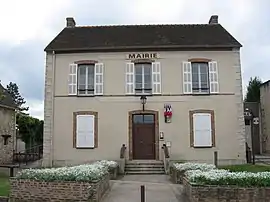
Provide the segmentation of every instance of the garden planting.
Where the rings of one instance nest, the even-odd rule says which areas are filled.
[[[183,183],[184,189],[184,194],[186,195],[190,202],[197,202],[202,201],[215,202],[224,200],[228,201],[255,202],[259,201],[263,202],[266,201],[270,201],[270,172],[266,171],[260,172],[246,172],[248,171],[235,172],[228,169],[217,169],[214,165],[210,164],[190,163],[185,163],[181,164],[174,164],[172,167],[172,178],[176,176],[177,183]]]
[[[112,174],[117,174],[118,166],[117,162],[103,160],[91,164],[87,164],[69,167],[34,169],[25,169],[18,173],[15,177],[10,179],[10,184],[11,188],[10,197],[11,201],[19,201],[23,199],[23,201],[87,201],[99,201],[103,195],[109,188],[109,180],[113,177]]]

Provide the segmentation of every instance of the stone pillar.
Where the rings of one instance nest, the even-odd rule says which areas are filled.
[[[46,60],[45,81],[45,88],[44,109],[44,123],[43,144],[43,157],[42,166],[45,167],[52,167],[52,139],[53,127],[52,129],[53,121],[53,88],[54,90],[53,83],[53,78],[54,74],[53,65],[53,55],[48,53],[46,55]]]
[[[242,163],[245,163],[246,159],[245,146],[246,141],[245,130],[244,114],[243,103],[243,95],[242,80],[241,67],[240,54],[240,50],[238,49],[233,51],[235,55],[234,70],[235,68],[236,74],[235,93],[236,102],[237,108],[237,118],[238,124],[237,122],[238,129],[236,132],[236,136],[238,137],[239,147],[238,153],[239,157],[239,161],[242,161]]]

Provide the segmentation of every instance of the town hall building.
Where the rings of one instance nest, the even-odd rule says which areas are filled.
[[[218,21],[218,16],[212,15],[208,23],[202,24],[125,25],[103,26],[78,26],[73,18],[66,18],[66,27],[45,47],[46,57],[44,131],[44,147],[43,162],[44,166],[57,166],[77,164],[97,160],[119,160],[121,145],[126,144],[126,160],[162,160],[162,145],[167,145],[171,160],[178,160],[208,162],[213,162],[213,151],[218,151],[218,160],[220,164],[234,164],[245,163],[245,129],[243,113],[242,86],[240,54],[241,45]]]

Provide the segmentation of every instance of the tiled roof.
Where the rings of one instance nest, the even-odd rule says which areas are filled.
[[[2,85],[0,83],[0,105],[6,106],[9,107],[16,108],[16,106],[12,99],[12,97],[10,95]]]
[[[72,51],[89,50],[102,50],[123,49],[123,50],[131,48],[153,48],[157,47],[162,48],[205,48],[209,47],[218,48],[226,48],[241,47],[241,44],[219,24],[176,24],[172,25],[127,25],[105,26],[65,27],[45,49],[45,51],[64,51],[68,50]]]
[[[261,84],[261,86],[268,85],[270,84],[270,80],[268,80],[264,82]]]

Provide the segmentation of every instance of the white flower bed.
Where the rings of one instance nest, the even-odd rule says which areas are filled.
[[[246,172],[231,172],[227,170],[219,169],[216,169],[207,171],[197,170],[190,170],[185,173],[187,177],[187,178],[191,183],[209,185],[236,185],[242,187],[263,187],[270,186],[270,172],[260,172],[256,173]]]
[[[34,180],[51,181],[84,181],[84,182],[97,180],[101,179],[104,175],[108,174],[109,168],[115,168],[117,167],[117,163],[113,161],[107,161],[103,160],[105,161],[99,161],[92,164],[86,164],[77,166],[67,167],[54,168],[40,169],[27,169],[23,170],[16,175],[17,180],[18,179],[30,179]]]
[[[200,163],[175,163],[174,166],[178,171],[184,172],[190,170],[199,170],[206,171],[214,169],[216,169],[216,166],[212,164]]]
[[[118,167],[118,166],[117,162],[114,161],[102,160],[95,163],[100,163],[100,164],[105,166],[111,169],[114,169]]]

